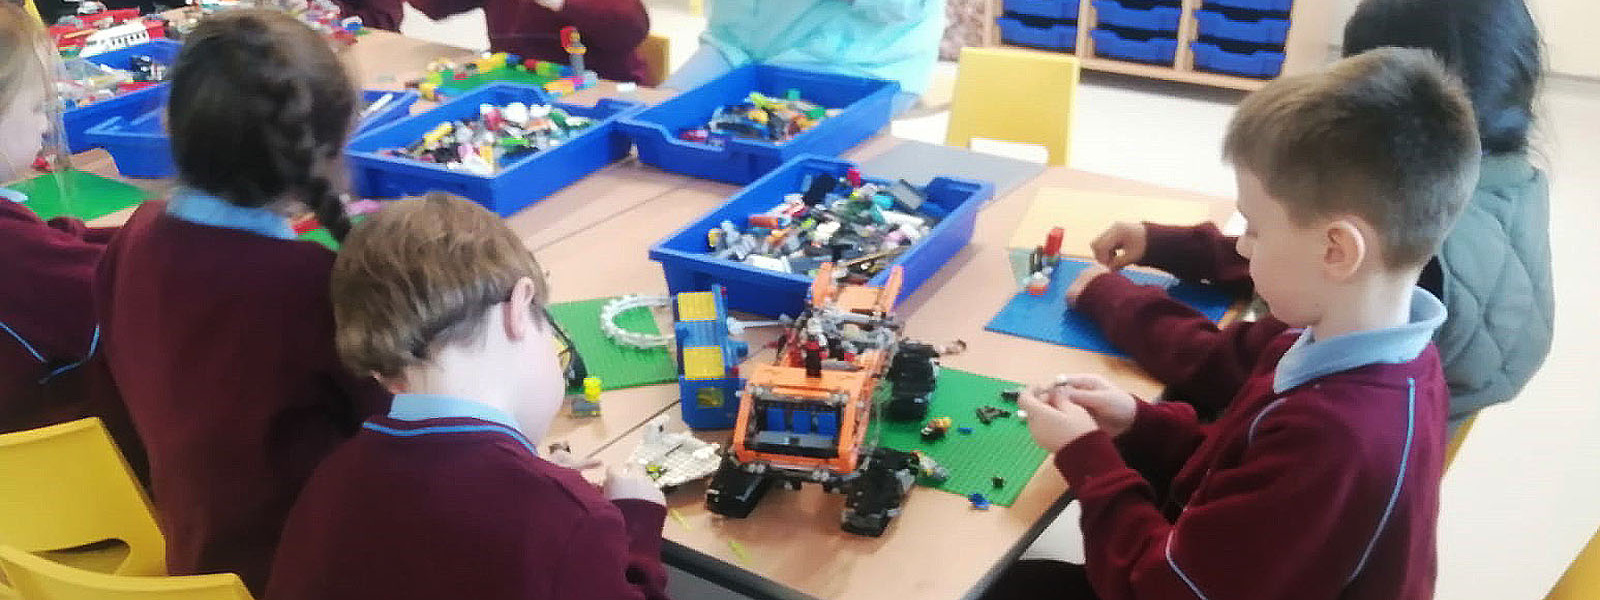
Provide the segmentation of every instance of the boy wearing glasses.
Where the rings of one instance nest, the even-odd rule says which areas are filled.
[[[611,472],[601,492],[573,470],[540,457],[536,448],[562,403],[564,378],[555,343],[555,326],[545,317],[546,283],[532,253],[491,213],[471,202],[439,193],[394,204],[356,227],[344,244],[331,278],[337,341],[342,360],[358,373],[371,373],[396,395],[390,413],[373,418],[320,465],[302,492],[283,534],[266,597],[300,600],[442,598],[665,598],[666,574],[658,556],[665,510],[662,493],[641,473]]]

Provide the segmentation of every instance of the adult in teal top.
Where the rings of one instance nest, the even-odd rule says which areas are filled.
[[[945,23],[943,0],[708,0],[707,28],[700,37],[702,45],[695,55],[663,84],[678,91],[696,87],[738,66],[754,62],[893,80],[900,84],[902,93],[896,98],[895,113],[910,107],[927,90]]]

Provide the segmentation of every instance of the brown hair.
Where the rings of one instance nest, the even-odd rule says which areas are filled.
[[[531,251],[495,215],[473,202],[435,191],[422,198],[401,200],[388,206],[354,228],[338,255],[331,278],[337,345],[344,362],[354,371],[394,378],[404,369],[427,361],[433,348],[479,340],[485,312],[508,299],[519,279],[530,278],[535,282],[534,309],[543,308],[547,293],[543,273]]]
[[[240,206],[264,207],[292,195],[312,209],[321,223],[340,240],[351,228],[341,198],[342,169],[339,161],[355,113],[356,91],[347,73],[327,42],[307,26],[287,14],[271,10],[239,9],[217,13],[202,20],[186,41],[173,70],[168,115],[174,157],[181,181]]]
[[[1459,82],[1427,51],[1381,48],[1339,61],[1320,72],[1278,79],[1243,100],[1231,123],[1223,146],[1226,159],[1261,178],[1270,194],[1285,204],[1294,222],[1304,226],[1316,218],[1347,214],[1361,217],[1377,229],[1388,267],[1397,269],[1419,267],[1434,254],[1469,197],[1477,179],[1480,148],[1472,107]]]

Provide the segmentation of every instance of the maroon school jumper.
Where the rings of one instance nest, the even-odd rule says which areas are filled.
[[[587,68],[606,80],[640,82],[646,74],[646,66],[635,50],[650,31],[649,18],[640,0],[566,0],[560,11],[552,11],[533,0],[411,0],[411,5],[435,20],[477,8],[484,8],[490,45],[493,50],[518,54],[526,59],[537,59],[568,65],[570,58],[561,45],[559,33],[563,27],[572,26],[576,28],[586,49],[584,61]]]
[[[1077,305],[1106,331],[1122,333],[1115,341],[1143,361],[1166,354],[1172,362],[1201,360],[1215,369],[1193,372],[1183,384],[1199,401],[1229,406],[1216,424],[1200,425],[1191,406],[1180,403],[1140,404],[1133,427],[1115,442],[1103,432],[1093,432],[1061,449],[1054,461],[1082,503],[1088,578],[1102,600],[1217,598],[1383,600],[1431,599],[1436,575],[1435,535],[1444,452],[1447,391],[1437,354],[1429,341],[1413,359],[1340,368],[1336,359],[1309,365],[1309,375],[1284,381],[1288,389],[1273,389],[1279,369],[1307,373],[1308,364],[1279,364],[1298,336],[1276,320],[1233,325],[1219,332],[1176,309],[1159,288],[1136,285],[1119,276],[1103,276],[1088,285]],[[1430,320],[1443,321],[1443,307],[1428,297],[1437,312]],[[1432,336],[1430,330],[1409,338],[1419,345]]]
[[[286,526],[266,598],[270,600],[434,600],[448,598],[480,600],[588,600],[665,599],[666,574],[659,557],[665,507],[644,500],[605,501],[596,488],[575,472],[538,458],[523,436],[499,424],[458,416],[409,422],[377,416],[322,464],[306,487]]]
[[[6,264],[0,271],[0,351],[0,434],[51,425],[93,415],[102,418],[136,473],[144,477],[144,455],[126,415],[117,403],[104,404],[101,388],[109,384],[100,362],[103,352],[89,353],[97,344],[92,288],[96,266],[114,229],[87,228],[80,220],[62,217],[43,222],[24,206],[0,197],[0,260]]]
[[[317,464],[341,441],[351,436],[364,417],[387,410],[388,395],[373,380],[351,376],[336,359],[328,280],[335,254],[312,242],[276,239],[248,232],[191,223],[165,214],[165,203],[142,204],[107,249],[96,287],[96,305],[101,316],[103,349],[118,392],[149,452],[154,500],[166,539],[168,569],[173,575],[237,572],[254,593],[263,591],[282,524],[302,484]]]

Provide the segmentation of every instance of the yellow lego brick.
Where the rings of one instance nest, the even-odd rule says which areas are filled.
[[[717,317],[713,292],[686,292],[677,295],[679,321],[696,321],[715,320]]]
[[[702,347],[698,348],[684,348],[683,353],[683,371],[685,379],[692,380],[712,380],[726,378],[726,371],[723,361],[722,349],[718,347]]]

